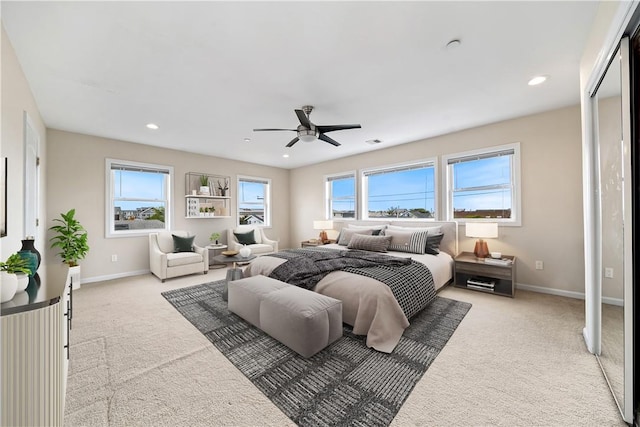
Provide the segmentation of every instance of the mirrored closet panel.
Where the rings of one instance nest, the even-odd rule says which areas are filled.
[[[601,339],[600,352],[597,356],[610,388],[624,418],[628,421],[632,407],[630,399],[632,383],[629,373],[632,369],[633,362],[628,351],[632,344],[632,326],[624,320],[632,310],[633,300],[631,296],[632,273],[631,258],[631,187],[630,132],[628,43],[628,39],[623,39],[593,97],[595,117],[597,189],[598,193],[596,214],[598,263],[601,294]]]
[[[624,173],[622,152],[623,146],[620,59],[620,53],[618,49],[596,93],[598,121],[598,159],[600,202],[600,229],[602,277],[602,338],[599,358],[617,402],[622,402],[624,393],[624,324],[623,255],[624,251],[623,192]]]

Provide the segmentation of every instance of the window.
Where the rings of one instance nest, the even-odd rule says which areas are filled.
[[[170,197],[171,182],[173,177],[173,167],[125,161],[110,159],[106,159],[107,180],[107,206],[106,237],[112,237],[127,236],[145,234],[154,231],[170,229],[170,214],[171,210]]]
[[[352,172],[328,176],[325,179],[326,184],[325,189],[327,213],[327,218],[331,219],[338,218],[356,218],[356,195],[355,172]]]
[[[271,226],[270,193],[271,179],[238,176],[238,224],[253,224],[263,226]]]
[[[434,219],[436,212],[435,173],[435,160],[426,160],[417,163],[398,165],[389,167],[366,170],[362,172],[363,204],[363,219],[386,218],[421,219]]]
[[[463,221],[470,219],[490,219],[495,222],[511,223],[515,225],[520,225],[520,174],[519,143],[515,143],[493,148],[451,155],[443,157],[443,164],[446,168],[447,181],[447,219]]]

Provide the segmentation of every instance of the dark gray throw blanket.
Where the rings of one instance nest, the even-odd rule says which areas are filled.
[[[369,277],[386,284],[390,289],[408,319],[426,307],[435,297],[435,288],[431,272],[425,265],[411,259],[394,257],[378,253],[356,250],[346,250],[342,251],[320,248],[288,249],[268,256],[286,259],[287,261],[274,269],[269,277],[310,290],[314,288],[318,282],[328,274],[334,271],[340,270]]]

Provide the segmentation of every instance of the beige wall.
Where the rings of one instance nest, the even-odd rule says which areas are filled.
[[[581,158],[580,109],[576,106],[489,125],[390,148],[292,170],[290,179],[292,212],[291,219],[291,241],[298,242],[314,236],[318,233],[312,229],[312,220],[322,218],[324,214],[324,175],[438,156],[438,162],[442,155],[515,142],[521,142],[522,202],[522,227],[500,227],[499,238],[489,242],[490,249],[518,256],[517,280],[519,284],[579,293],[584,292],[584,283]],[[474,240],[464,237],[464,227],[460,226],[460,251],[472,251]],[[535,260],[544,261],[544,270],[535,270]],[[441,184],[443,170],[438,164]]]
[[[283,247],[289,246],[289,170],[282,169],[115,140],[49,129],[46,134],[49,146],[47,159],[48,169],[47,179],[48,213],[47,224],[51,224],[53,218],[72,208],[76,208],[76,216],[88,231],[90,250],[86,259],[81,262],[83,281],[89,282],[149,271],[147,236],[137,237],[105,238],[105,158],[111,158],[172,166],[174,170],[173,195],[174,200],[173,219],[173,229],[184,229],[196,234],[196,244],[205,246],[211,233],[217,231],[225,236],[225,230],[234,226],[236,218],[185,219],[185,172],[201,172],[231,176],[232,213],[236,214],[236,175],[249,175],[272,179],[273,208],[272,212],[273,226],[265,231],[269,237],[279,239]],[[113,254],[118,256],[118,262],[110,262]]]
[[[25,238],[24,233],[24,112],[28,113],[40,137],[40,157],[43,158],[47,153],[46,129],[30,88],[5,31],[2,26],[1,37],[1,96],[2,110],[1,125],[1,142],[0,151],[2,156],[8,158],[8,182],[7,205],[8,211],[7,236],[0,240],[0,258],[4,261],[7,257],[21,249],[21,240]],[[42,219],[46,216],[45,184],[46,166],[41,164],[40,168],[39,197],[39,208],[38,217],[41,221],[36,237],[36,246],[45,257],[43,249],[46,245],[45,234],[46,230],[42,223]],[[44,265],[38,271],[43,276],[47,273]]]

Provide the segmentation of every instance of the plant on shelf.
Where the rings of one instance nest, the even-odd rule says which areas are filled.
[[[89,249],[87,241],[88,236],[86,231],[77,219],[74,218],[75,214],[75,209],[71,209],[66,214],[61,212],[60,217],[53,220],[58,224],[48,228],[56,233],[50,240],[52,249],[56,247],[60,249],[59,254],[63,262],[71,267],[77,266],[79,260],[85,257]]]
[[[210,235],[209,239],[210,241],[215,243],[217,246],[219,243],[219,238],[221,237],[220,233],[216,232],[214,232]]]
[[[200,180],[200,187],[199,191],[201,195],[208,195],[210,194],[209,185],[209,177],[206,175],[200,175],[199,182]]]
[[[20,256],[19,254],[15,253],[10,255],[5,262],[0,262],[0,271],[6,272],[10,274],[22,273],[27,274],[31,274],[31,271],[28,267],[28,261]]]

